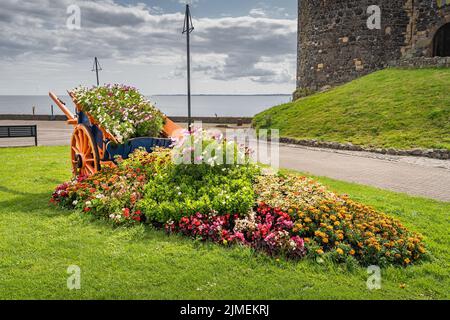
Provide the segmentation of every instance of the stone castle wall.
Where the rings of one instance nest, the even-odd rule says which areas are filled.
[[[296,98],[301,96],[347,82],[359,77],[388,66],[394,61],[404,58],[421,57],[432,57],[433,48],[433,37],[437,30],[446,23],[450,22],[450,0],[299,0],[298,66]],[[381,10],[381,29],[368,29],[367,21],[370,16],[367,12],[368,6],[377,5]]]
[[[450,0],[410,0],[405,2],[409,12],[410,19],[407,26],[406,31],[407,38],[405,46],[401,48],[402,57],[407,59],[417,57],[433,57],[433,40],[436,33],[441,27],[450,22]]]

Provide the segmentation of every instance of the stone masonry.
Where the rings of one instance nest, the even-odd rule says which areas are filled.
[[[342,84],[377,70],[393,65],[400,60],[415,59],[415,64],[419,63],[416,59],[425,58],[428,65],[435,55],[450,56],[446,42],[450,41],[450,0],[299,0],[298,6],[299,14],[297,90],[295,94],[295,98],[307,95],[313,92],[324,90],[336,85]],[[373,6],[377,6],[380,11],[379,19],[373,20]],[[372,22],[378,20],[382,22],[378,25],[372,25],[369,29],[368,20]]]

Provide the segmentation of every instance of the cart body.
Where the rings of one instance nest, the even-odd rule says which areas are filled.
[[[155,148],[160,147],[169,148],[172,143],[172,138],[179,137],[182,133],[182,129],[167,117],[165,119],[165,125],[160,137],[140,137],[131,139],[124,143],[118,143],[114,136],[105,129],[100,126],[89,114],[83,111],[70,91],[69,94],[73,101],[76,107],[76,116],[66,107],[65,103],[54,94],[50,92],[49,94],[52,99],[64,113],[68,119],[67,123],[74,126],[74,131],[71,141],[71,158],[74,175],[79,176],[79,175],[88,176],[94,174],[100,170],[102,166],[115,166],[117,157],[126,159],[136,150],[142,148],[151,153]]]

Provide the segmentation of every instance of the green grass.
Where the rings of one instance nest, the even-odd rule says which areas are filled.
[[[383,270],[382,291],[369,291],[366,287],[367,271],[360,267],[351,268],[331,263],[320,264],[311,260],[296,262],[279,261],[255,254],[250,249],[238,247],[230,249],[211,244],[198,243],[176,236],[167,236],[162,232],[140,227],[128,229],[114,229],[100,222],[89,221],[76,213],[61,210],[47,204],[54,186],[70,177],[67,147],[26,148],[0,149],[0,299],[220,299],[450,299],[449,254],[449,220],[450,204],[422,199],[324,178],[318,179],[334,190],[347,193],[355,199],[366,203],[397,217],[413,230],[424,234],[433,256],[430,261],[404,269],[391,267]],[[81,266],[81,290],[71,291],[66,288],[66,270],[69,265]],[[400,284],[407,284],[403,290]]]
[[[349,142],[370,147],[407,149],[416,148],[436,148],[450,149],[450,68],[444,69],[428,69],[412,70],[390,69],[379,71],[323,93],[319,93],[290,103],[274,107],[255,116],[254,125],[258,128],[269,128],[279,129],[282,137],[305,139],[315,139],[332,142]]]

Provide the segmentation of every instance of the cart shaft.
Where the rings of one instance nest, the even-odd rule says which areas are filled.
[[[54,93],[50,92],[49,93],[50,98],[56,103],[56,104],[66,116],[68,119],[68,123],[72,125],[74,125],[78,124],[77,118],[75,116],[65,105]]]

